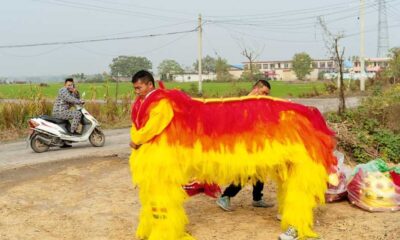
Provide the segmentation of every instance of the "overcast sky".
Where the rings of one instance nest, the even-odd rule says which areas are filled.
[[[90,42],[66,45],[50,45],[35,47],[13,48],[1,48],[1,46],[72,41],[141,36],[190,31],[197,27],[198,13],[202,14],[204,23],[203,38],[203,55],[220,56],[227,59],[230,64],[237,64],[246,60],[240,53],[243,46],[260,52],[259,60],[280,60],[291,59],[296,52],[307,52],[314,58],[328,58],[323,39],[323,32],[317,22],[317,16],[323,16],[330,32],[337,33],[343,30],[345,37],[340,44],[346,48],[346,56],[359,55],[359,0],[332,0],[328,1],[314,0],[281,0],[277,1],[255,0],[240,1],[224,0],[148,0],[144,1],[124,0],[2,0],[0,10],[0,76],[30,76],[81,73],[89,74],[107,72],[113,58],[122,55],[145,56],[152,61],[154,71],[163,59],[174,59],[184,66],[191,66],[197,57],[198,48],[197,32],[191,32],[144,38],[98,42]],[[378,25],[378,6],[376,0],[366,0],[366,56],[375,57],[377,53]],[[400,0],[386,0],[387,14],[389,29],[389,43],[391,47],[400,45],[400,34],[396,34],[400,29]]]

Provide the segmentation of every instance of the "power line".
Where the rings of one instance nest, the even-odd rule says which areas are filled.
[[[94,36],[92,37],[103,37],[119,35],[127,34],[132,33],[142,32],[144,31],[157,29],[164,28],[172,27],[174,26],[181,25],[192,22],[192,23],[197,21],[194,20],[190,20],[186,21],[172,24],[159,25],[159,26],[144,28],[128,31],[116,33],[106,34]]]
[[[344,13],[350,11],[357,10],[358,8],[357,6],[351,7],[345,6],[350,1],[347,1],[344,3],[330,5],[326,5],[322,7],[303,9],[284,11],[272,12],[268,12],[261,14],[244,15],[226,16],[207,16],[213,21],[244,21],[255,20],[260,19],[269,20],[268,24],[272,21],[279,21],[283,20],[285,21],[289,20],[296,21],[309,18],[313,19],[318,16],[322,15],[326,16],[331,15]],[[368,7],[372,6],[377,4],[373,2],[366,6]],[[354,0],[353,2],[355,5],[358,0]],[[394,0],[388,0],[391,1],[396,1]]]
[[[1,53],[4,55],[13,57],[24,58],[36,57],[49,54],[50,53],[54,52],[64,47],[63,44],[62,46],[58,46],[55,48],[41,52],[36,54],[26,55],[12,54],[7,52],[1,51],[0,52]]]
[[[356,32],[349,34],[345,34],[343,38],[347,38],[357,36],[361,35],[360,34],[360,32]],[[366,31],[365,32],[365,33],[378,32],[378,28],[372,28]],[[400,27],[400,24],[396,24],[398,25],[390,25],[387,27],[392,28],[396,28]]]
[[[197,31],[197,26],[195,29],[183,31],[165,33],[157,34],[153,34],[137,36],[131,36],[123,37],[109,38],[91,39],[87,40],[67,41],[54,42],[38,43],[27,44],[13,45],[0,45],[0,49],[5,48],[12,48],[33,47],[41,46],[60,45],[66,45],[83,43],[96,42],[110,41],[121,40],[135,39],[142,38],[146,38],[162,36],[174,35],[179,34],[193,32]]]
[[[114,1],[100,0],[88,0],[91,1],[98,2],[113,5],[117,5],[128,6],[138,8],[147,9],[164,12],[175,13],[189,16],[193,16],[193,14],[186,12],[177,11],[173,9],[159,8],[152,7],[148,7],[140,5],[129,3],[122,2],[124,3]]]
[[[155,51],[166,47],[178,41],[187,36],[191,32],[188,32],[188,33],[178,37],[158,47],[143,51],[134,53],[136,55],[141,54],[145,54],[150,53]],[[104,56],[113,56],[113,57],[120,54],[114,54],[101,52],[90,49],[85,48],[81,46],[76,45],[73,47],[76,47],[87,52],[97,55]]]
[[[110,13],[114,14],[130,16],[134,16],[152,19],[159,18],[165,20],[169,20],[173,19],[178,20],[188,20],[183,18],[168,16],[151,14],[144,12],[132,11],[127,9],[113,8],[101,6],[90,4],[78,2],[63,0],[32,0],[35,1],[50,4],[69,7],[73,8],[89,10],[100,12]]]
[[[290,10],[286,11],[269,12],[260,14],[254,14],[248,15],[250,14],[238,15],[217,16],[210,15],[206,15],[206,17],[211,18],[221,19],[226,18],[238,18],[242,19],[246,17],[253,17],[268,16],[272,17],[285,15],[288,14],[294,15],[303,14],[309,12],[319,12],[322,10],[335,8],[339,7],[343,8],[343,3],[337,4],[327,5],[319,7],[303,9]],[[348,2],[347,0],[346,3]]]
[[[358,7],[349,8],[344,6],[332,9],[328,7],[329,12],[320,12],[322,11],[314,12],[303,12],[299,11],[286,17],[287,14],[280,13],[278,16],[276,16],[269,14],[265,16],[261,17],[238,18],[234,18],[226,20],[209,20],[210,22],[215,23],[223,23],[235,25],[260,26],[273,26],[280,27],[285,26],[297,28],[302,25],[305,28],[314,26],[314,20],[319,16],[329,16],[340,15],[332,21],[336,21],[341,20],[358,16]],[[377,3],[372,3],[366,7],[373,7],[377,5]],[[351,15],[339,16],[350,12]],[[303,22],[308,20],[312,20],[312,22]],[[373,10],[369,12],[374,12]]]
[[[267,40],[268,41],[284,42],[295,43],[304,43],[309,44],[314,43],[314,44],[318,41],[301,41],[282,39],[268,38],[261,36],[254,35],[239,31],[233,29],[225,26],[222,26],[222,24],[216,24],[214,25],[229,31],[230,32],[235,32],[242,35],[246,35],[254,38]]]

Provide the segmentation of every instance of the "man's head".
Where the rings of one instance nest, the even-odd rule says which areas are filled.
[[[74,87],[74,82],[73,78],[66,78],[64,84],[65,87],[69,90],[73,89]]]
[[[132,81],[135,92],[135,94],[142,98],[143,98],[150,92],[155,89],[155,86],[154,79],[151,73],[145,70],[140,70],[132,77]]]
[[[268,95],[270,94],[271,86],[269,82],[265,80],[259,80],[254,84],[253,88],[253,92],[255,91],[257,95]]]

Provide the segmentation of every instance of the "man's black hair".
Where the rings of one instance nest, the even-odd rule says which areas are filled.
[[[270,90],[271,90],[271,86],[269,82],[267,80],[263,80],[262,79],[258,80],[254,85],[253,88],[260,84],[260,83],[265,86]]]
[[[66,78],[64,83],[70,82],[74,82],[73,78]]]
[[[136,82],[140,81],[147,84],[147,83],[151,82],[154,87],[155,85],[155,83],[153,75],[149,72],[145,70],[141,70],[134,74],[134,76],[132,78],[132,83],[136,83]]]

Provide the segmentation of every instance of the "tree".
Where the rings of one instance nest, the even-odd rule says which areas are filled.
[[[78,80],[84,82],[86,78],[85,74],[83,73],[74,73],[76,74],[72,74],[71,76],[74,80]]]
[[[149,70],[152,68],[152,64],[150,60],[149,61],[146,57],[126,56],[117,56],[119,57],[113,59],[111,65],[110,63],[111,75],[116,81],[116,93],[115,98],[117,102],[118,98],[119,82],[119,77],[128,77],[132,76],[137,72],[141,70]]]
[[[182,74],[184,71],[180,64],[174,60],[168,59],[166,59],[161,62],[158,67],[158,73],[160,74],[161,78],[161,80],[171,80],[173,79],[173,75],[180,74]]]
[[[254,63],[258,57],[259,57],[263,50],[265,46],[265,44],[262,48],[260,47],[249,47],[249,46],[245,44],[243,40],[241,41],[238,40],[238,44],[242,50],[241,54],[248,60],[248,66],[242,74],[241,78],[246,80],[255,81],[259,79],[257,78],[263,77],[263,75],[260,71],[260,70]]]
[[[204,73],[215,73],[216,71],[216,59],[208,55],[202,59],[202,69]],[[193,64],[193,68],[197,70],[198,68],[198,60],[195,60],[197,61]]]
[[[244,81],[251,81],[253,82],[257,80],[265,78],[265,75],[254,65],[256,64],[252,64],[251,67],[248,68],[243,71],[240,78]]]
[[[218,57],[215,64],[215,69],[218,81],[227,81],[231,79],[232,77],[230,73],[229,72],[229,65],[226,59],[224,59],[220,57]]]
[[[325,40],[325,44],[328,51],[335,61],[337,68],[338,66],[339,75],[339,79],[338,83],[339,87],[339,101],[338,114],[342,116],[345,111],[346,107],[345,102],[344,90],[343,71],[343,67],[344,57],[343,59],[345,49],[343,48],[340,52],[339,45],[339,41],[345,36],[341,33],[333,34],[329,31],[327,26],[322,17],[318,18],[319,23],[325,34],[326,39]]]
[[[400,77],[400,47],[396,47],[389,50],[389,58],[391,58],[388,63],[388,66],[386,70],[385,71],[385,75],[390,78],[393,78],[393,81],[395,84]]]
[[[292,62],[293,66],[293,70],[299,80],[304,80],[305,76],[311,73],[312,67],[311,68],[312,60],[311,58],[307,53],[303,52],[302,53],[298,53],[294,55]]]
[[[104,80],[104,76],[101,74],[93,74],[95,75],[88,76],[86,82],[94,82],[92,83],[99,82],[103,82]]]
[[[111,64],[109,66],[111,70],[111,76],[116,77],[128,77],[132,76],[137,72],[140,70],[149,70],[152,68],[152,64],[150,60],[145,57],[127,56],[117,56],[119,57],[113,59]]]
[[[9,78],[6,77],[0,77],[0,84],[6,84],[7,83],[7,79]]]

